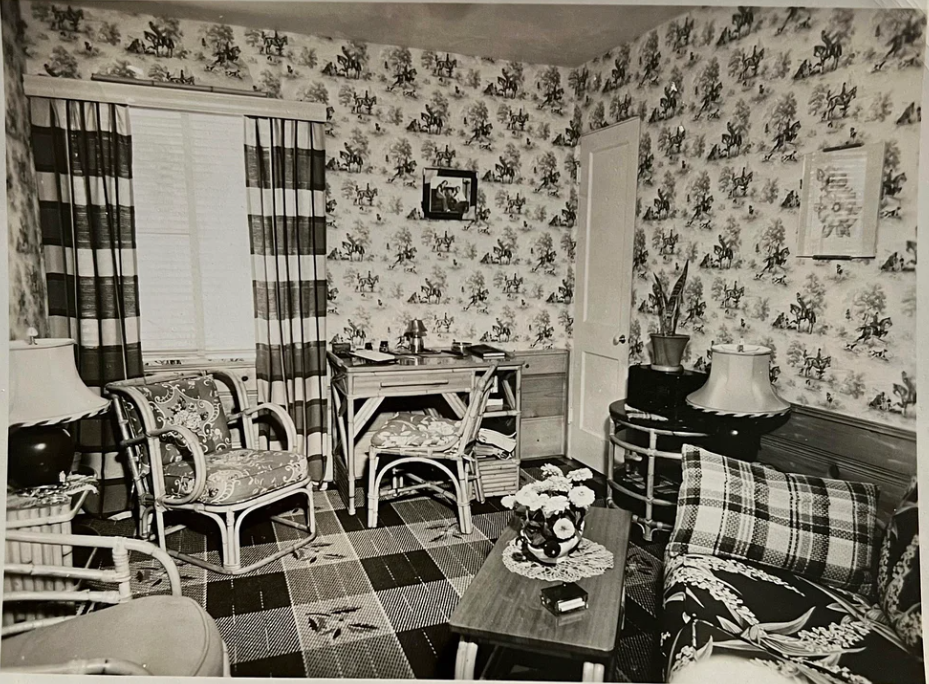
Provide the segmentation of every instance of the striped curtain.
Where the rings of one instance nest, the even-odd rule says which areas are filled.
[[[142,376],[134,217],[132,195],[132,155],[127,106],[56,99],[32,98],[30,104],[34,161],[37,178],[48,297],[49,325],[52,337],[70,337],[76,341],[76,365],[85,384],[99,392],[107,382]],[[113,462],[117,451],[108,416],[81,421],[75,433],[83,461],[108,478],[122,476],[121,468]]]
[[[327,406],[328,386],[325,350],[326,277],[325,163],[323,124],[292,120],[246,117],[245,146],[248,208],[253,266],[253,284],[257,349],[257,372],[259,399],[284,406],[296,424],[301,450],[310,460],[310,475],[317,480],[323,479],[327,446]]]

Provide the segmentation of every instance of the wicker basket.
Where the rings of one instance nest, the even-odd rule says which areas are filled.
[[[520,463],[518,458],[501,459],[493,457],[477,458],[478,469],[480,473],[485,497],[503,496],[516,493],[519,488],[520,470]],[[471,490],[471,498],[474,498],[474,492]]]
[[[71,547],[43,544],[34,544],[6,541],[5,546],[5,558],[7,563],[31,563],[43,565],[72,565],[72,552]],[[24,526],[19,529],[31,532],[38,532],[68,534],[72,531],[70,521],[48,524],[43,524],[43,520],[67,514],[71,505],[66,503],[16,510],[7,510],[7,523],[35,519],[37,524]],[[3,626],[25,621],[29,621],[72,612],[60,604],[49,606],[39,603],[4,604],[3,612]],[[60,591],[73,589],[75,584],[74,580],[21,576],[4,574],[4,591]]]

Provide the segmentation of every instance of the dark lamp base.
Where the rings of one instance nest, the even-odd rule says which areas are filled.
[[[18,489],[50,484],[59,484],[61,472],[67,474],[71,472],[75,452],[73,438],[67,430],[60,426],[35,426],[10,430],[8,445],[8,484]]]

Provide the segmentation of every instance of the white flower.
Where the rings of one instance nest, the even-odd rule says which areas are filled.
[[[567,474],[567,478],[573,482],[579,482],[588,480],[593,477],[592,471],[588,468],[582,468],[571,471]]]
[[[528,505],[530,511],[537,511],[542,508],[544,514],[544,506],[549,502],[551,498],[546,494],[538,494]]]
[[[545,481],[549,484],[549,489],[552,491],[557,491],[567,493],[572,487],[570,480],[562,475],[554,476]]]
[[[515,496],[515,502],[522,506],[529,506],[538,498],[539,494],[534,488],[527,486],[519,490]]]
[[[505,507],[509,509],[513,508],[516,502],[516,497],[513,495],[506,495],[501,500],[501,504]]]
[[[558,495],[560,496],[547,497],[547,501],[542,504],[542,513],[547,517],[567,510],[569,506],[569,501],[567,497]]]
[[[578,486],[580,487],[575,487],[568,493],[568,498],[573,505],[578,508],[587,508],[593,504],[595,499],[595,493],[589,488],[585,486]]]
[[[546,463],[541,468],[543,475],[547,477],[559,476],[563,476],[563,471],[555,465]]]
[[[560,518],[553,526],[553,532],[557,538],[563,540],[569,539],[575,534],[576,529],[573,523],[568,518]]]
[[[552,487],[551,480],[544,480],[538,481],[526,486],[532,487],[534,491],[539,492],[544,492],[551,491]]]

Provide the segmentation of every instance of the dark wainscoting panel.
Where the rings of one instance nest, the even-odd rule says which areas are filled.
[[[873,483],[880,487],[879,507],[881,520],[886,522],[917,469],[916,433],[906,430],[807,407],[795,407],[787,423],[762,438],[759,460],[775,467],[782,471]]]

